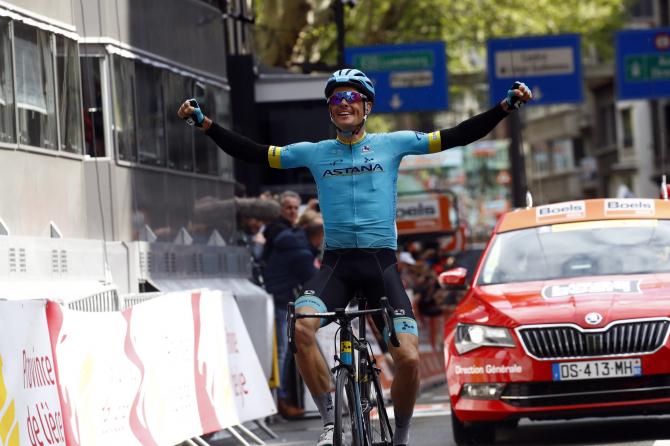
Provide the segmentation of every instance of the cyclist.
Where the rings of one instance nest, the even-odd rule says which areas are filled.
[[[419,356],[417,327],[410,303],[398,274],[396,262],[396,189],[398,166],[403,156],[435,153],[453,147],[466,145],[487,135],[503,118],[532,98],[531,90],[522,83],[515,83],[498,105],[453,127],[426,134],[412,131],[374,134],[365,132],[365,123],[375,101],[375,88],[369,78],[358,69],[343,69],[335,72],[326,82],[325,93],[330,119],[337,132],[337,138],[314,143],[302,142],[283,147],[259,144],[212,122],[195,103],[188,100],[181,105],[177,115],[204,131],[229,155],[248,162],[266,164],[278,169],[308,167],[316,181],[325,230],[325,250],[321,268],[305,285],[303,293],[295,302],[296,312],[322,312],[345,307],[355,290],[360,291],[367,297],[369,306],[377,306],[381,296],[387,296],[391,305],[398,310],[393,320],[400,342],[400,347],[388,346],[396,367],[391,392],[395,417],[394,445],[406,445],[409,440],[409,427],[419,387]],[[316,319],[299,319],[296,325],[297,365],[323,419],[324,427],[317,446],[332,446],[334,414],[329,370],[317,347],[315,334],[323,322]]]

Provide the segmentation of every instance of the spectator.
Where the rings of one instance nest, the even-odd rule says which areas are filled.
[[[433,350],[436,350],[435,340],[437,335],[438,321],[437,317],[441,315],[442,310],[435,298],[435,292],[436,280],[431,275],[429,271],[424,271],[419,280],[418,285],[415,289],[415,293],[417,297],[417,305],[419,312],[419,319],[424,328],[428,328],[429,337],[429,341]]]
[[[254,281],[257,285],[262,285],[263,281],[261,270],[260,260],[262,253],[265,240],[262,234],[262,230],[265,224],[278,218],[280,210],[277,202],[273,200],[262,200],[258,198],[235,198],[235,204],[237,220],[237,229],[232,243],[241,246],[245,246],[249,248],[252,261],[252,273]]]
[[[265,243],[262,255],[262,262],[267,263],[273,249],[274,241],[275,237],[285,230],[293,227],[297,222],[298,216],[298,212],[301,202],[300,196],[296,193],[292,191],[286,191],[281,194],[279,199],[280,209],[280,215],[278,219],[268,224],[263,232],[265,239]]]
[[[265,283],[267,291],[273,295],[275,306],[275,324],[277,331],[278,358],[280,371],[280,386],[278,394],[278,407],[280,414],[286,418],[295,418],[303,415],[304,410],[297,406],[294,395],[291,395],[291,374],[293,355],[286,355],[288,348],[286,334],[287,303],[294,300],[300,295],[302,285],[316,272],[315,259],[323,241],[323,221],[318,213],[311,211],[307,215],[303,214],[298,227],[285,229],[275,236],[272,250],[266,264],[265,273]]]
[[[272,192],[268,190],[264,190],[266,191],[261,192],[259,196],[260,199],[265,200],[275,200],[276,198],[272,193]]]
[[[312,198],[310,199],[309,199],[307,204],[306,207],[307,210],[313,210],[317,212],[320,212],[320,207],[319,202],[317,198]]]
[[[309,243],[315,251],[316,257],[320,258],[321,251],[324,237],[323,219],[320,212],[310,209],[306,209],[298,220],[298,226],[302,228],[305,232]]]

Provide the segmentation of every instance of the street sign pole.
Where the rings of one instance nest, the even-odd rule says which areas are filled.
[[[525,194],[528,189],[526,179],[525,163],[522,150],[521,126],[520,111],[512,112],[507,118],[508,130],[510,137],[510,142],[508,151],[510,163],[511,177],[511,189],[512,207],[517,208],[525,207]]]
[[[342,69],[344,66],[344,57],[345,37],[344,14],[344,6],[342,0],[333,0],[331,4],[334,12],[334,16],[336,25],[337,35],[337,61],[338,69]]]

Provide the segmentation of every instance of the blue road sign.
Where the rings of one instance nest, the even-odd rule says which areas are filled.
[[[514,81],[522,81],[532,89],[534,98],[528,105],[544,105],[560,103],[574,103],[583,101],[583,94],[580,43],[580,35],[558,35],[552,36],[494,39],[488,40],[488,72],[490,88],[490,101],[492,105],[500,101]]]
[[[635,30],[617,32],[616,37],[616,82],[618,99],[645,99],[670,97],[670,28]]]
[[[431,111],[446,110],[448,106],[446,60],[445,42],[433,42],[431,43],[421,43],[345,48],[345,61],[347,65],[361,70],[372,79],[375,86],[376,96],[374,111],[383,113],[417,111]]]

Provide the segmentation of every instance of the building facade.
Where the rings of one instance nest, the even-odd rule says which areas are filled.
[[[670,100],[618,100],[616,96],[616,82],[613,64],[603,64],[596,56],[584,57],[584,103],[577,105],[563,105],[529,108],[524,113],[524,150],[528,184],[537,204],[593,197],[659,197],[661,176],[670,172],[669,156]],[[631,6],[631,15],[627,28],[646,28],[667,26],[669,15],[668,0],[640,0]]]
[[[114,240],[137,240],[147,225],[160,241],[173,241],[183,228],[196,239],[207,240],[216,229],[225,240],[235,231],[234,211],[227,202],[233,195],[233,161],[203,135],[191,130],[175,114],[181,102],[192,96],[201,102],[207,113],[220,123],[231,125],[230,87],[227,76],[227,51],[231,35],[239,46],[245,34],[225,21],[230,20],[215,4],[193,0],[170,0],[159,2],[147,0],[77,1],[14,0],[0,3],[0,183],[4,193],[0,205],[0,218],[5,231],[13,235],[44,236],[56,229],[63,237]]]

